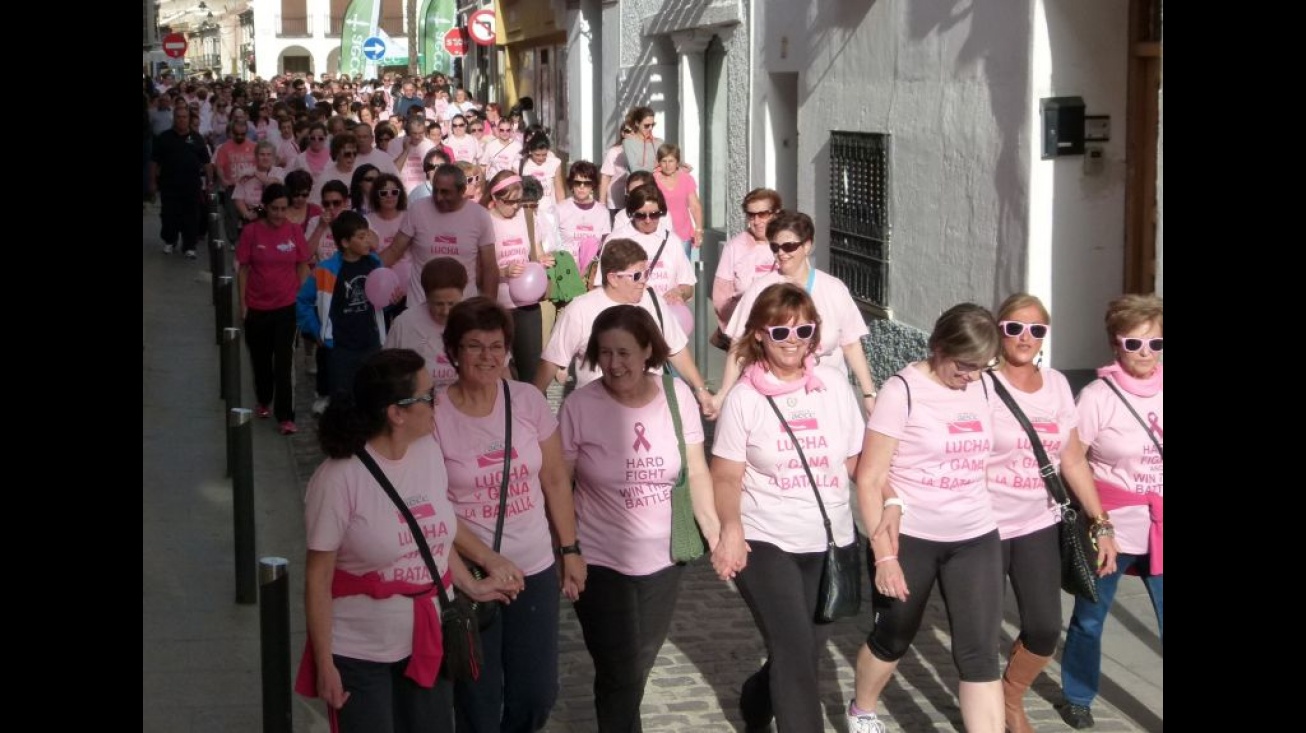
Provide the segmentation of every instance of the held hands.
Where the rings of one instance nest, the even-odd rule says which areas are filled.
[[[559,568],[562,591],[565,597],[574,602],[584,590],[587,577],[587,564],[582,556],[578,554],[567,554],[562,556],[562,561]]]
[[[722,528],[716,543],[711,552],[711,560],[713,568],[721,580],[733,580],[739,572],[747,566],[747,554],[752,551],[744,539],[741,525],[736,523]]]
[[[705,390],[696,390],[696,395],[699,400],[701,412],[704,418],[710,421],[714,421],[717,417],[719,412],[719,406],[717,396]]]
[[[476,582],[479,584],[490,583],[489,590],[493,597],[483,598],[474,593],[470,593],[474,599],[479,601],[490,600],[500,600],[506,603],[511,601],[524,589],[525,581],[524,573],[513,563],[499,553],[492,553],[491,557],[483,566],[488,577]]]

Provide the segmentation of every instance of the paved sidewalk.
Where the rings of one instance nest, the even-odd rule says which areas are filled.
[[[261,729],[258,607],[235,604],[230,481],[225,478],[225,422],[218,394],[218,350],[213,337],[213,316],[203,248],[198,262],[161,254],[156,209],[143,215],[143,729],[149,732],[252,731]],[[762,641],[742,600],[701,561],[687,571],[670,635],[648,686],[643,709],[645,731],[742,731],[736,703],[740,683],[764,659]],[[321,459],[309,410],[314,392],[302,350],[297,355],[296,402],[300,434],[289,438],[278,435],[271,421],[256,421],[254,447],[259,556],[280,555],[290,559],[293,674],[304,639],[302,493],[308,478]],[[1162,658],[1155,620],[1146,594],[1137,579],[1125,578],[1104,640],[1103,691],[1094,709],[1098,732],[1162,731]],[[892,731],[962,730],[944,612],[936,593],[919,636],[886,692],[881,710]],[[591,696],[592,670],[571,605],[562,600],[561,695],[546,732],[589,733],[595,729]],[[830,731],[844,731],[842,710],[852,690],[852,664],[870,622],[865,615],[839,622],[822,669],[822,699]],[[1067,731],[1052,705],[1061,702],[1058,665],[1054,662],[1036,683],[1026,702],[1037,731]],[[327,731],[320,704],[295,698],[293,714],[297,733]],[[1008,600],[1005,641],[1012,639],[1015,605]],[[248,363],[243,364],[245,402],[253,402]],[[720,358],[714,358],[713,376],[719,375]]]

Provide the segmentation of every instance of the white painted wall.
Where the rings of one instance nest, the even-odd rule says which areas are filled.
[[[1102,322],[1106,304],[1121,292],[1123,278],[1125,189],[1125,136],[1128,47],[1128,0],[1101,0],[1091,3],[1068,3],[1057,0],[1035,0],[1035,47],[1031,114],[1031,229],[1028,290],[1043,298],[1054,316],[1054,337],[1044,346],[1048,363],[1059,369],[1095,368],[1110,359]],[[1038,99],[1053,96],[1081,96],[1085,101],[1087,115],[1110,115],[1112,139],[1104,145],[1105,163],[1102,173],[1086,175],[1083,156],[1040,160]]]
[[[333,49],[339,49],[340,38],[326,38],[330,8],[328,0],[307,0],[307,8],[313,37],[279,38],[276,34],[276,17],[281,8],[281,3],[275,0],[254,3],[254,43],[259,78],[269,79],[281,71],[280,60],[282,52],[287,48],[299,47],[307,50],[312,58],[311,67],[317,77],[328,71],[328,56]]]

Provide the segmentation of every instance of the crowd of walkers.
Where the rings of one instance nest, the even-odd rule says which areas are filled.
[[[1041,364],[1051,316],[1038,297],[1016,292],[992,311],[972,302],[950,307],[933,325],[926,358],[892,374],[873,375],[861,340],[869,330],[845,284],[814,266],[818,226],[769,188],[754,189],[740,202],[747,227],[725,243],[707,293],[695,274],[704,225],[698,183],[676,144],[657,138],[654,109],[634,107],[601,162],[560,160],[526,97],[511,108],[473,101],[454,79],[385,76],[379,79],[278,77],[269,82],[144,82],[144,196],[160,204],[164,252],[195,257],[208,193],[222,201],[222,237],[232,241],[259,418],[273,417],[282,435],[299,431],[292,398],[297,348],[316,382],[317,433],[326,458],[309,481],[306,500],[308,642],[298,690],[322,697],[339,731],[514,732],[542,730],[558,695],[559,595],[571,600],[595,669],[593,696],[599,731],[638,731],[645,685],[670,627],[684,567],[699,555],[738,590],[765,642],[767,657],[738,692],[746,730],[824,731],[817,670],[832,626],[817,613],[828,549],[865,537],[873,628],[859,652],[848,732],[887,731],[877,712],[880,695],[913,642],[936,584],[948,613],[961,712],[967,731],[1028,733],[1023,696],[1054,653],[1061,635],[1059,505],[1045,489],[1038,453],[1046,451],[1089,522],[1098,576],[1097,599],[1076,596],[1062,661],[1063,717],[1074,728],[1089,728],[1099,685],[1103,626],[1122,573],[1140,574],[1162,620],[1162,301],[1154,296],[1124,295],[1107,306],[1106,337],[1115,357],[1075,399],[1064,375]],[[477,679],[453,682],[440,674],[439,596],[447,586],[481,604],[482,665]],[[682,316],[695,298],[710,298],[715,317],[712,345],[728,352],[722,385],[714,394],[696,368]],[[999,631],[1008,579],[1021,616],[1004,671]],[[544,395],[556,381],[566,385],[556,416]],[[703,420],[717,421],[709,458]]]

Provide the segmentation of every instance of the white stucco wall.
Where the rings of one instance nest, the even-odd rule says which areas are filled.
[[[1054,317],[1054,336],[1044,346],[1050,365],[1060,369],[1092,368],[1110,359],[1101,321],[1107,302],[1120,293],[1123,280],[1128,46],[1128,0],[1101,0],[1089,4],[1035,0],[1033,93],[1030,105],[1030,156],[1032,161],[1028,290],[1044,299]],[[1040,160],[1039,98],[1058,96],[1082,96],[1088,115],[1109,115],[1112,138],[1104,146],[1105,158],[1102,172],[1086,174],[1084,156]]]
[[[325,34],[328,27],[329,3],[325,0],[307,0],[307,9],[312,37],[293,37],[281,38],[276,35],[276,16],[281,12],[281,3],[275,0],[254,3],[254,40],[257,63],[257,75],[266,80],[281,72],[281,54],[286,48],[299,47],[307,50],[312,59],[311,70],[318,76],[328,71],[328,57],[332,50],[339,49],[341,41],[339,37],[327,38]]]
[[[829,229],[821,214],[828,210],[828,144],[830,130],[891,133],[891,304],[897,320],[928,330],[940,311],[966,299],[988,305],[1022,283],[1027,239],[1028,199],[1029,0],[1001,0],[963,5],[902,0],[852,0],[806,5],[803,23],[790,38],[806,45],[799,85],[799,167],[813,173],[800,179],[798,207],[815,215],[820,240]],[[817,241],[818,264],[828,264],[828,253]]]

